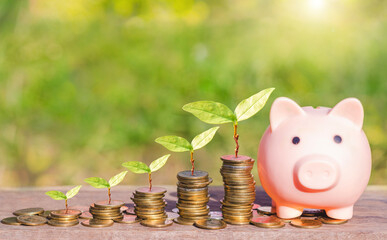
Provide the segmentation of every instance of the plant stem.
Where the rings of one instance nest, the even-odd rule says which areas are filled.
[[[109,186],[108,188],[108,195],[109,199],[108,204],[112,203],[111,202],[111,191],[109,190],[111,190]]]
[[[192,168],[191,169],[191,174],[193,177],[194,173],[194,164],[193,151],[190,152],[191,157],[190,161],[191,161]]]
[[[65,211],[66,215],[68,212],[68,203],[66,198],[65,200],[66,213]]]
[[[237,133],[237,123],[234,123],[234,140],[236,144],[235,152],[235,156],[236,158],[238,157],[239,145],[238,141],[239,137],[239,135]]]
[[[149,191],[151,191],[152,187],[152,182],[151,173],[149,173]]]

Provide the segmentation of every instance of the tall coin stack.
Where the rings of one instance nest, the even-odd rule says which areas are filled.
[[[79,223],[78,217],[81,215],[81,211],[73,209],[64,210],[66,209],[62,210],[51,211],[48,217],[48,224],[53,226],[62,227],[68,227],[78,225]]]
[[[252,209],[255,198],[255,183],[253,175],[251,173],[252,167],[253,169],[254,160],[247,156],[239,156],[236,158],[232,155],[221,156],[223,163],[220,172],[223,178],[225,193],[224,199],[221,201],[222,207],[223,220],[230,224],[242,225],[243,224],[249,224],[250,220],[252,217]]]
[[[93,219],[102,220],[122,220],[123,216],[120,209],[124,204],[124,202],[115,200],[113,200],[109,203],[108,201],[100,201],[95,203],[90,206],[89,211],[92,215]]]
[[[148,187],[142,187],[137,189],[133,194],[133,197],[131,198],[135,205],[134,207],[134,211],[137,217],[141,219],[141,224],[145,226],[152,227],[165,227],[171,225],[173,221],[167,220],[167,215],[165,211],[166,203],[164,197],[166,192],[166,188],[157,187],[153,187],[150,191]]]
[[[184,225],[193,225],[196,220],[208,219],[210,210],[207,204],[210,197],[208,193],[208,185],[212,183],[212,179],[208,177],[208,173],[203,171],[194,171],[194,175],[191,174],[191,171],[183,171],[178,173],[177,177],[178,179],[177,187],[177,191],[178,201],[176,205],[179,210],[179,217],[174,219],[176,223]]]

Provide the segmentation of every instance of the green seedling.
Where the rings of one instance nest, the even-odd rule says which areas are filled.
[[[127,168],[134,173],[148,173],[149,181],[149,191],[153,190],[152,189],[152,182],[151,173],[156,171],[158,170],[165,165],[167,161],[170,156],[170,154],[161,157],[153,161],[149,166],[149,167],[144,163],[136,161],[131,161],[123,163],[122,166]]]
[[[183,106],[183,110],[191,113],[202,121],[210,124],[214,124],[233,123],[234,133],[233,137],[236,145],[235,152],[235,157],[238,158],[239,145],[238,141],[239,137],[237,130],[238,122],[245,120],[251,117],[260,111],[265,105],[272,92],[274,91],[274,88],[268,88],[240,102],[237,106],[234,112],[229,108],[225,105],[221,103],[210,101],[199,101],[187,104]]]
[[[111,188],[119,184],[124,178],[127,173],[127,171],[124,171],[114,176],[108,181],[105,180],[105,179],[97,177],[91,177],[84,180],[87,183],[96,188],[108,188],[108,202],[110,205],[111,201]]]
[[[47,195],[51,197],[52,199],[57,200],[65,200],[66,215],[68,212],[68,199],[70,199],[76,195],[79,191],[82,186],[83,185],[78,185],[70,190],[64,194],[63,192],[57,191],[49,191],[45,193]]]
[[[166,136],[160,137],[155,140],[158,143],[162,145],[169,150],[175,152],[184,152],[189,151],[191,156],[190,162],[191,161],[192,166],[191,171],[192,176],[194,173],[194,157],[193,159],[194,150],[197,150],[203,147],[209,143],[213,138],[215,134],[219,127],[214,127],[198,135],[193,139],[191,143],[190,143],[184,138],[177,136]]]

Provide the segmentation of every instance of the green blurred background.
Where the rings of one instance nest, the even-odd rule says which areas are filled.
[[[148,163],[169,151],[154,142],[155,137],[173,134],[191,139],[197,134],[211,127],[180,109],[186,103],[198,100],[212,100],[224,103],[233,109],[240,101],[267,87],[276,88],[266,107],[255,116],[239,125],[241,153],[256,158],[259,140],[269,123],[268,116],[270,105],[277,96],[291,97],[301,105],[333,106],[345,97],[358,97],[365,107],[364,129],[372,146],[373,166],[370,184],[387,184],[387,109],[387,40],[387,0],[301,0],[289,1],[247,0],[239,1],[223,0],[209,1],[187,0],[4,0],[0,3],[0,186],[74,185],[82,183],[84,178],[94,176],[108,178],[124,169],[121,162],[135,160]],[[216,186],[222,184],[219,169],[221,165],[220,155],[233,153],[232,124],[223,125],[210,145],[196,152],[196,167],[210,172]],[[166,166],[153,176],[155,185],[176,184],[176,172],[190,168],[189,153],[173,153]],[[123,184],[147,185],[147,176],[129,173]],[[256,166],[253,172],[259,185]]]

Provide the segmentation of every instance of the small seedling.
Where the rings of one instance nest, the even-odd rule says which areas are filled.
[[[235,153],[235,157],[238,158],[239,145],[238,141],[239,137],[237,130],[238,122],[245,120],[253,116],[263,108],[272,92],[274,91],[274,88],[268,88],[240,102],[237,106],[234,112],[229,108],[225,105],[221,103],[210,101],[200,101],[187,104],[183,106],[183,110],[191,113],[202,121],[211,124],[220,124],[232,122],[233,123],[234,133],[233,137],[236,144]]]
[[[64,194],[63,192],[57,191],[49,191],[45,193],[47,195],[51,197],[52,199],[57,200],[65,200],[66,215],[68,212],[68,199],[70,199],[76,195],[79,191],[82,186],[80,185],[78,185],[70,190]]]
[[[219,127],[214,127],[198,135],[193,139],[191,143],[190,143],[184,138],[177,136],[165,136],[157,138],[155,141],[160,144],[167,148],[169,150],[175,152],[184,152],[189,151],[191,156],[191,159],[190,159],[192,167],[191,170],[191,174],[194,175],[194,157],[193,159],[194,150],[197,150],[203,147],[209,143],[213,138],[215,134]]]
[[[123,163],[122,166],[127,168],[134,173],[148,173],[149,181],[149,191],[151,191],[152,187],[152,182],[151,173],[156,171],[158,170],[165,165],[167,161],[170,156],[170,154],[161,157],[153,161],[149,166],[149,167],[144,163],[136,161],[131,161]]]
[[[124,171],[114,176],[108,181],[105,180],[105,179],[97,177],[91,177],[84,180],[87,183],[96,188],[108,188],[108,204],[112,203],[111,202],[111,188],[119,184],[124,178],[127,173],[127,171]]]

